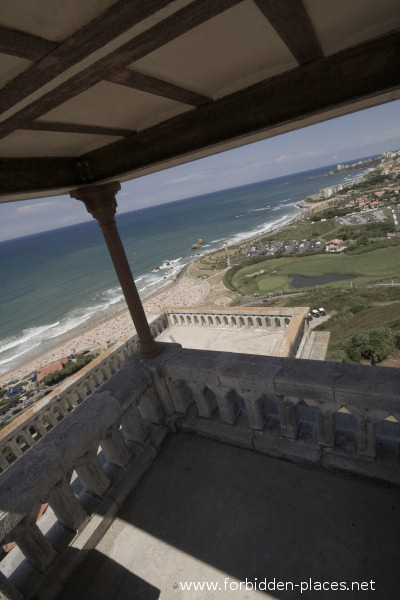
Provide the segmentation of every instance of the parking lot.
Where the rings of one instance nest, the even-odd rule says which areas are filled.
[[[335,216],[334,219],[342,225],[346,226],[350,226],[366,224],[371,223],[383,222],[387,220],[387,216],[385,214],[383,210],[378,209],[378,210],[358,212],[349,214],[345,216]]]

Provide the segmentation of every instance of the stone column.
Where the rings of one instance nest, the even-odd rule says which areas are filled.
[[[143,308],[116,225],[115,216],[117,206],[116,195],[120,188],[119,182],[112,182],[101,185],[93,185],[77,189],[70,193],[71,197],[82,201],[91,215],[99,222],[123,292],[139,339],[141,357],[147,359],[157,356],[162,351],[153,338]]]

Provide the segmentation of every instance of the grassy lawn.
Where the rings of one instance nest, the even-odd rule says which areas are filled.
[[[381,286],[365,287],[354,286],[350,288],[332,288],[314,289],[300,295],[277,298],[270,302],[268,306],[276,305],[285,306],[308,306],[312,308],[323,306],[329,314],[334,314],[329,320],[317,326],[315,330],[325,330],[331,332],[327,360],[341,361],[346,359],[345,348],[352,335],[365,330],[382,326],[387,327],[394,331],[400,330],[400,286]]]
[[[298,291],[291,284],[291,275],[301,275],[315,278],[329,273],[333,274],[354,275],[353,284],[358,285],[363,285],[385,281],[399,281],[400,245],[389,248],[382,248],[369,252],[349,255],[343,254],[318,255],[301,257],[301,256],[267,260],[239,269],[232,277],[232,285],[243,295],[259,293],[262,297],[269,293]],[[344,285],[339,281],[324,284],[324,287],[333,288]],[[319,281],[311,282],[309,287],[315,287]],[[350,283],[346,281],[344,286],[349,287]]]
[[[284,230],[278,232],[274,231],[262,238],[263,243],[272,240],[270,239],[279,240],[290,240],[294,239],[298,240],[314,238],[323,238],[328,241],[335,237],[337,231],[338,231],[344,228],[332,218],[324,222],[316,222],[313,224],[309,223],[303,224],[296,224],[291,226],[287,226]]]
[[[377,306],[367,307],[360,306],[361,311],[355,314],[351,311],[342,311],[338,313],[332,318],[327,321],[316,328],[318,330],[327,330],[331,332],[330,341],[328,351],[327,360],[346,360],[346,355],[345,348],[350,339],[353,335],[366,330],[383,326],[395,331],[400,330],[400,301],[387,304],[381,304]]]

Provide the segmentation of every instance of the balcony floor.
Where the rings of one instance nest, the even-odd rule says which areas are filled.
[[[398,489],[351,477],[296,465],[199,437],[181,433],[170,437],[152,467],[136,491],[130,495],[106,534],[95,550],[89,553],[61,595],[60,600],[172,600],[187,599],[225,600],[229,598],[324,599],[373,597],[388,600],[400,598],[398,567],[400,560],[400,502]],[[317,591],[300,593],[300,588],[264,592],[234,591],[238,581],[273,580],[298,584],[302,581],[375,582],[376,592],[348,591]],[[222,589],[214,592],[183,591],[179,584],[185,581],[217,582]],[[229,578],[227,591],[224,582],[225,578]]]
[[[157,341],[179,343],[185,348],[211,350],[222,352],[237,352],[248,354],[271,355],[269,356],[279,355],[280,348],[285,336],[285,332],[276,330],[271,331],[244,329],[226,329],[214,327],[191,327],[175,325],[170,327],[157,337]]]

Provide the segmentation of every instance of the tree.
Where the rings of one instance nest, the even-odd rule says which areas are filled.
[[[374,365],[383,361],[394,348],[395,344],[393,333],[387,327],[378,327],[380,328],[371,329],[352,336],[346,348],[347,355],[353,362],[359,362],[362,360],[368,360]]]

